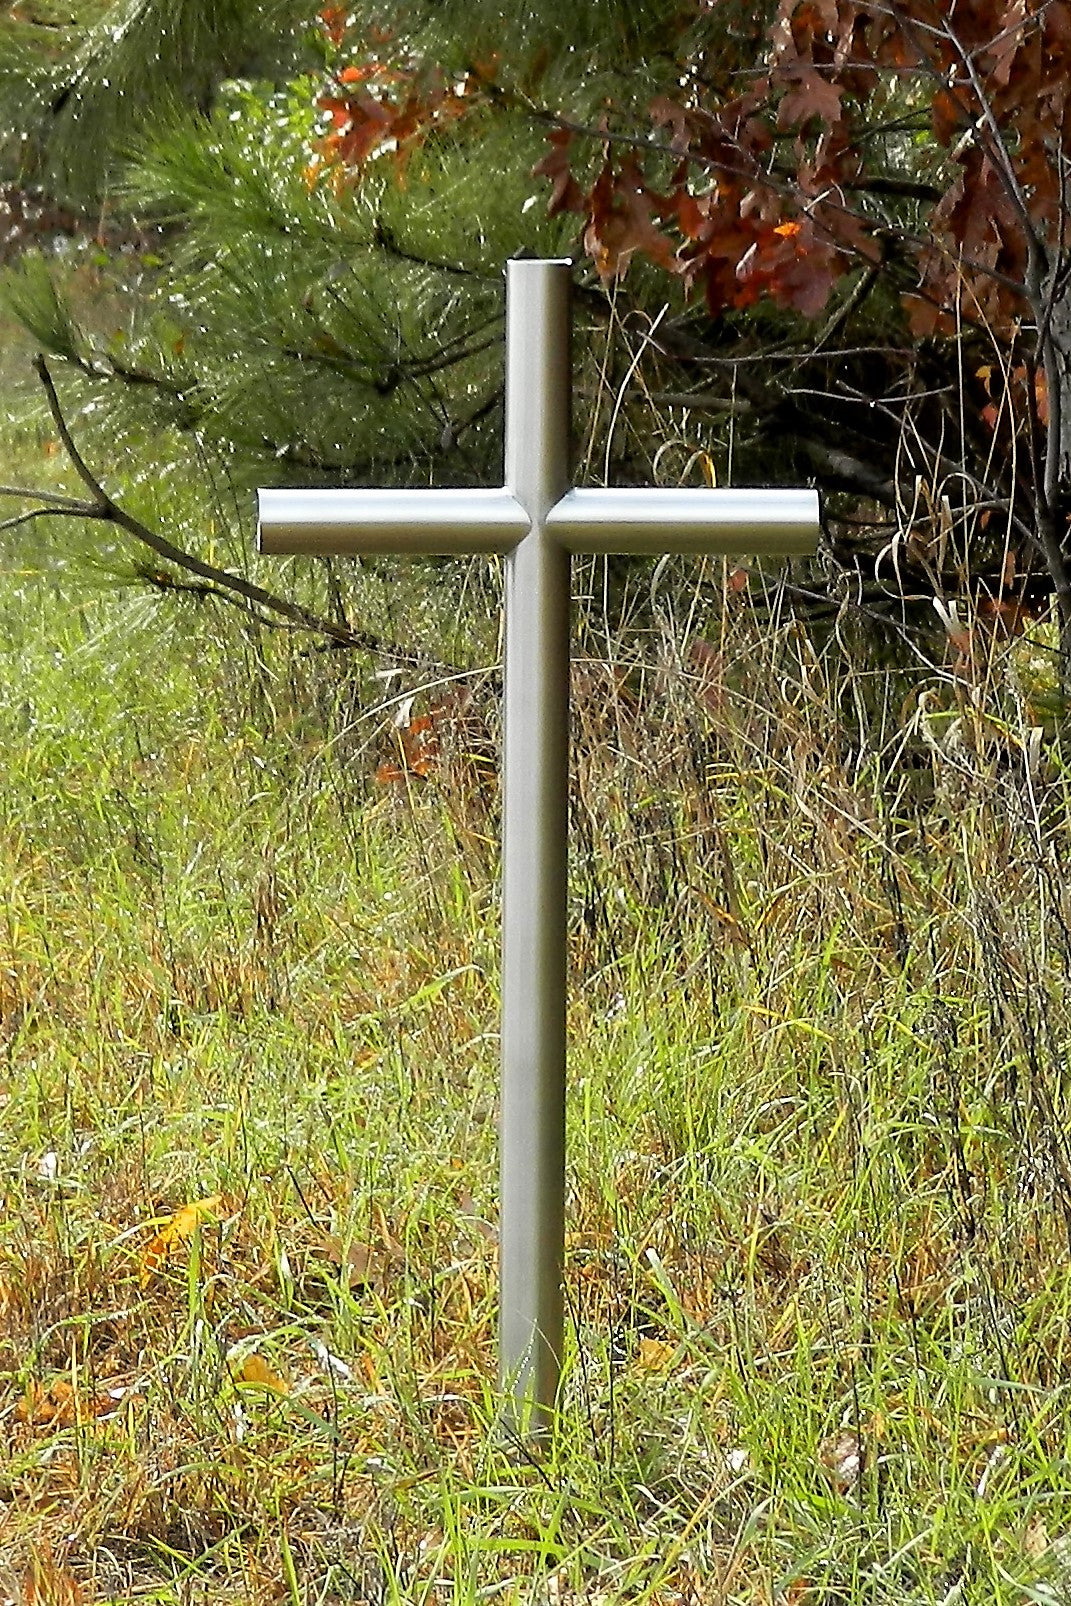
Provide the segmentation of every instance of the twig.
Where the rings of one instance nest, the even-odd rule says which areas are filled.
[[[272,616],[256,608],[245,599],[206,581],[184,580],[168,571],[138,564],[134,569],[138,579],[158,592],[191,596],[199,601],[212,599],[227,605],[238,607],[267,629],[296,632],[307,628],[287,620]],[[331,647],[342,647],[343,643],[332,640]]]
[[[101,517],[98,511],[86,504],[76,504],[72,507],[60,507],[56,506],[42,507],[28,510],[0,521],[0,532],[4,532],[28,523],[38,518],[79,516],[88,518]]]
[[[0,485],[0,496],[7,496],[19,498],[31,498],[48,506],[54,506],[73,513],[77,513],[85,508],[85,504],[65,494],[49,492],[29,487]]]

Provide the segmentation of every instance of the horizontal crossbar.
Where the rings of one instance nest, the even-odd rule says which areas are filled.
[[[259,491],[259,542],[262,552],[276,554],[336,554],[383,553],[443,555],[484,552],[505,554],[530,530],[530,517],[517,500],[505,489],[432,489],[272,489]]]
[[[796,489],[610,488],[570,490],[546,515],[545,533],[571,553],[627,554],[704,553],[774,555],[813,553],[821,519],[817,491]],[[531,529],[529,515],[508,489],[262,490],[259,494],[259,535],[261,551],[276,554],[341,554],[380,553],[454,555],[483,552],[505,554],[517,545]]]
[[[546,530],[572,553],[647,555],[673,553],[772,554],[808,554],[814,552],[821,522],[818,491],[804,489],[606,488],[570,490],[547,514]]]

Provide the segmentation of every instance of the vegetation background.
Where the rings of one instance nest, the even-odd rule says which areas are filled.
[[[19,1604],[109,1601],[833,1603],[1048,1602],[1071,1598],[1067,1391],[1071,1174],[1066,1105],[1071,960],[1063,664],[1063,201],[1067,156],[1059,71],[1069,5],[672,7],[600,2],[556,23],[525,8],[417,6],[404,22],[354,6],[35,2],[5,7],[0,38],[4,195],[3,490],[0,1180],[0,1589]],[[828,493],[829,536],[818,566],[770,576],[750,564],[593,565],[577,570],[567,1362],[556,1443],[540,1455],[510,1441],[494,1397],[498,575],[490,564],[268,564],[249,550],[255,483],[484,482],[498,472],[502,260],[520,250],[576,253],[581,319],[577,371],[580,477],[706,482],[817,480]],[[943,200],[961,180],[959,215],[991,222],[938,260]],[[814,199],[820,174],[858,202],[854,244]],[[863,167],[843,168],[848,112]],[[904,295],[934,311],[923,333]]]

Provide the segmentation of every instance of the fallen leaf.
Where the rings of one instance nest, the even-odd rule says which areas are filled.
[[[642,1337],[640,1341],[637,1354],[637,1364],[642,1370],[654,1372],[663,1372],[669,1369],[677,1352],[677,1344],[649,1337]]]
[[[33,1425],[52,1425],[61,1429],[112,1416],[124,1403],[141,1400],[121,1385],[89,1395],[82,1394],[66,1379],[58,1378],[46,1385],[31,1382],[15,1410],[16,1420]]]
[[[262,1388],[278,1394],[286,1395],[290,1392],[289,1386],[283,1378],[275,1372],[260,1354],[254,1351],[247,1354],[241,1362],[235,1375],[235,1381],[241,1384]]]
[[[458,1198],[458,1206],[461,1217],[481,1235],[490,1244],[498,1241],[498,1232],[495,1226],[482,1215],[471,1193],[465,1189]]]
[[[84,1598],[81,1587],[71,1572],[56,1560],[47,1543],[43,1548],[34,1550],[33,1561],[24,1576],[22,1584],[22,1606],[80,1606]]]
[[[215,1195],[203,1200],[188,1203],[162,1223],[159,1230],[142,1253],[140,1281],[143,1288],[150,1284],[177,1245],[193,1236],[204,1218],[218,1208],[221,1202],[221,1195]]]
[[[339,1237],[332,1235],[325,1238],[324,1247],[328,1259],[348,1277],[348,1283],[351,1288],[368,1288],[382,1292],[386,1267],[386,1256],[370,1244],[352,1239],[346,1246]]]
[[[1046,1524],[1043,1517],[1035,1515],[1028,1524],[1024,1533],[1022,1546],[1024,1554],[1032,1561],[1038,1561],[1051,1546]]]

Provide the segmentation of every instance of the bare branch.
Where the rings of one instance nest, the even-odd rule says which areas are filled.
[[[89,518],[98,518],[102,517],[99,511],[87,504],[76,504],[73,508],[43,507],[28,510],[0,521],[0,533],[16,528],[39,518],[79,516]]]
[[[77,514],[83,511],[87,505],[65,494],[45,491],[30,487],[0,485],[0,496],[9,496],[15,498],[31,498],[45,505]]]
[[[38,354],[33,364],[43,386],[52,418],[72,465],[91,494],[92,502],[50,511],[74,513],[81,517],[105,520],[124,530],[176,569],[194,575],[210,587],[242,601],[253,610],[260,610],[288,622],[292,627],[328,638],[335,644],[426,667],[444,667],[425,655],[404,650],[367,632],[357,631],[325,618],[242,577],[211,564],[168,541],[117,504],[98,481],[82,457],[64,417],[49,368],[43,354]]]

